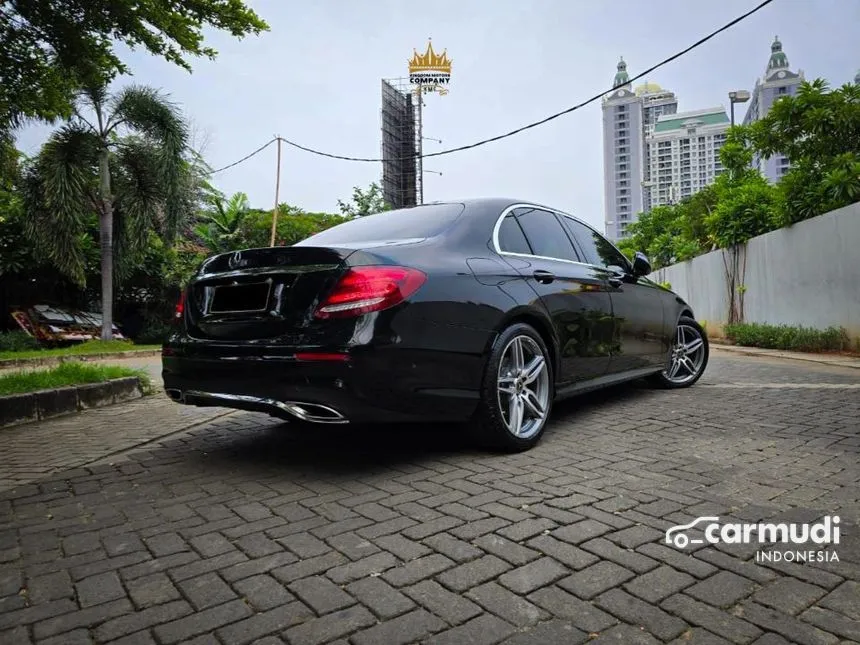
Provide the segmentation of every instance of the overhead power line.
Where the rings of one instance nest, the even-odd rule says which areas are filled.
[[[471,149],[501,140],[542,125],[580,109],[600,99],[614,88],[609,88],[573,106],[537,121],[528,124],[511,131],[473,143],[441,151],[420,155],[421,158],[437,157]],[[698,40],[684,49],[661,61],[629,79],[628,83],[632,83],[650,74],[656,70],[683,56],[771,4],[775,0],[764,0],[756,6]],[[339,155],[322,151],[302,145],[285,138],[276,137],[257,150],[234,163],[212,172],[219,172],[243,162],[264,149],[279,138],[285,143],[300,150],[323,157],[340,160],[359,162],[380,162],[419,158],[419,154],[397,159],[368,158]]]

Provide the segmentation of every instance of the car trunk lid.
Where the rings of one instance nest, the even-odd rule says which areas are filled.
[[[189,286],[185,310],[189,334],[193,337],[227,341],[248,341],[277,338],[306,326],[312,321],[314,309],[320,298],[330,289],[346,268],[346,259],[354,250],[317,247],[297,247],[293,246],[244,250],[218,255],[207,260]]]

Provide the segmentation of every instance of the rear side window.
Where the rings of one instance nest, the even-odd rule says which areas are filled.
[[[534,255],[557,259],[573,261],[580,261],[566,232],[554,214],[548,211],[532,208],[521,208],[514,211],[517,219],[523,230]]]
[[[438,235],[447,229],[460,215],[464,210],[464,205],[457,203],[424,205],[389,211],[377,214],[359,217],[316,234],[298,243],[297,246],[327,246],[352,245],[362,243],[426,238]]]
[[[566,226],[576,240],[585,256],[585,261],[591,265],[606,267],[614,266],[622,268],[628,268],[627,259],[607,240],[591,228],[569,217],[564,217],[563,220]]]
[[[508,214],[503,220],[498,232],[499,246],[501,251],[511,253],[532,254],[532,251],[524,234],[520,226],[517,222],[513,214]]]

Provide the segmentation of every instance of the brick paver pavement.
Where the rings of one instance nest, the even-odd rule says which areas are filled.
[[[705,378],[694,388],[674,393],[629,385],[558,405],[545,440],[528,454],[498,455],[476,452],[461,440],[457,428],[401,426],[374,430],[347,427],[299,433],[261,415],[181,408],[160,398],[0,432],[0,480],[14,487],[0,493],[0,643],[263,643],[267,645],[462,643],[674,643],[836,644],[860,641],[860,374],[852,370],[715,353]],[[663,543],[665,529],[708,514],[730,521],[784,520],[803,523],[834,512],[840,516],[839,563],[755,563],[755,545],[694,545],[682,551]]]

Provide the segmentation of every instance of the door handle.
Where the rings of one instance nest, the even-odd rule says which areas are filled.
[[[553,282],[556,276],[552,272],[544,270],[537,270],[533,272],[533,277],[540,283],[544,284],[548,284]]]

